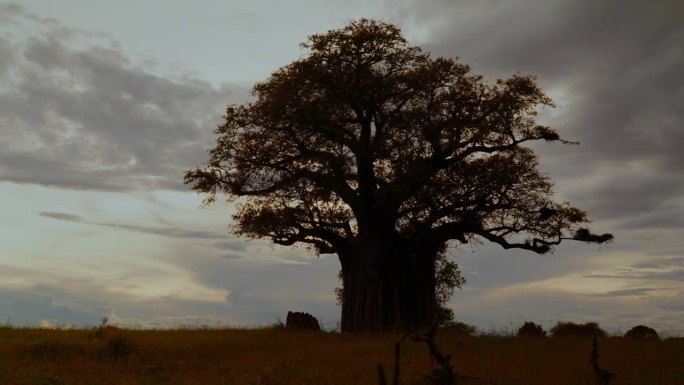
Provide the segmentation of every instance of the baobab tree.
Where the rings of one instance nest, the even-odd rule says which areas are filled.
[[[240,236],[268,239],[278,245],[306,244],[320,254],[336,253],[340,261],[343,286],[341,328],[350,331],[421,327],[432,323],[436,312],[435,263],[448,246],[478,241],[545,254],[565,240],[601,243],[612,240],[611,234],[595,235],[586,228],[587,214],[566,202],[552,201],[552,181],[538,170],[538,158],[526,144],[539,140],[568,144],[552,128],[535,123],[536,108],[553,105],[531,76],[519,75],[489,84],[480,76],[469,74],[470,67],[449,58],[434,58],[407,42],[395,25],[363,19],[326,33],[312,35],[302,46],[309,54],[275,71],[268,79],[253,86],[253,102],[228,106],[224,121],[216,130],[217,140],[206,164],[185,173],[185,182],[206,196],[205,203],[212,203],[220,192],[236,205],[233,230]]]

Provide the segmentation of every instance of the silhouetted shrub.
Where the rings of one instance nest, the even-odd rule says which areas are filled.
[[[641,340],[660,340],[658,333],[652,328],[642,325],[638,325],[626,332],[624,336],[628,338],[636,339]]]
[[[539,325],[533,322],[528,321],[523,324],[519,329],[517,333],[517,337],[546,337],[546,331]]]
[[[571,322],[559,322],[550,330],[552,337],[579,337],[583,338],[588,337],[606,337],[606,332],[600,328],[596,322],[591,322],[583,324],[578,324]]]
[[[454,314],[453,310],[443,305],[439,304],[438,303],[435,319],[438,325],[444,326],[454,322]]]

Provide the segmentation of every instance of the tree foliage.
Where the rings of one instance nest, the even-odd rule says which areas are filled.
[[[642,340],[659,340],[660,338],[656,330],[650,327],[643,325],[637,325],[625,333],[624,337],[633,339]]]
[[[542,326],[530,321],[526,321],[518,330],[516,336],[521,337],[546,337],[546,332]]]
[[[582,324],[579,324],[571,322],[559,322],[549,331],[553,337],[595,337],[604,337],[607,335],[605,331],[599,327],[598,323],[594,322],[590,322]]]
[[[211,203],[220,191],[237,204],[233,219],[235,233],[252,238],[266,238],[279,245],[307,244],[320,254],[336,253],[341,261],[344,289],[342,327],[347,330],[384,328],[399,325],[415,326],[432,321],[436,305],[435,262],[448,243],[464,244],[474,241],[491,241],[507,249],[518,248],[544,254],[564,240],[603,243],[613,236],[592,234],[586,227],[587,214],[565,202],[553,202],[550,178],[538,171],[537,155],[524,144],[539,140],[566,143],[552,128],[537,124],[534,119],[539,106],[552,106],[551,100],[539,89],[533,76],[519,75],[492,83],[469,73],[470,67],[449,58],[434,58],[406,42],[397,26],[362,18],[334,31],[313,35],[302,46],[309,54],[274,72],[268,79],[253,86],[254,102],[228,106],[223,124],[216,129],[217,141],[205,165],[186,172],[185,179],[196,191],[207,194],[206,203]]]

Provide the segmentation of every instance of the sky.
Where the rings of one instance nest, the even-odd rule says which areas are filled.
[[[340,308],[335,301],[339,263],[334,255],[317,257],[307,249],[275,247],[265,241],[240,239],[230,233],[231,204],[224,202],[200,209],[202,198],[182,183],[183,171],[201,165],[214,141],[214,130],[228,104],[249,102],[251,85],[307,53],[299,46],[309,35],[337,28],[358,17],[374,18],[398,25],[410,42],[437,56],[455,57],[491,81],[518,73],[537,75],[540,86],[552,97],[558,107],[541,111],[539,121],[581,145],[535,144],[543,169],[555,182],[556,197],[588,211],[595,233],[612,233],[616,240],[610,245],[563,244],[549,255],[504,250],[492,245],[456,247],[448,251],[468,282],[449,301],[457,319],[485,330],[512,330],[529,320],[551,328],[557,321],[596,322],[616,333],[642,323],[668,335],[684,335],[684,16],[684,4],[677,0],[549,0],[507,0],[243,1],[231,0],[94,2],[86,0],[0,2],[0,323],[19,325],[93,326],[103,321],[138,327],[215,326],[258,326],[284,319],[288,310],[306,311],[317,316],[328,330],[338,326]]]

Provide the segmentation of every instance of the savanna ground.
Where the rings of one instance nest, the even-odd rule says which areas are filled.
[[[390,380],[393,363],[393,343],[402,337],[397,334],[345,334],[322,332],[289,332],[275,329],[219,329],[125,330],[111,327],[85,330],[47,330],[0,327],[0,385],[188,384],[247,384],[251,385],[284,384],[378,384],[376,364],[383,364]],[[438,330],[435,341],[443,353],[452,355],[451,362],[458,373],[479,377],[462,383],[509,385],[584,385],[596,383],[589,364],[591,339],[559,338],[519,338],[507,336],[468,336],[452,330]],[[600,338],[597,346],[601,368],[618,374],[611,385],[684,385],[684,338],[672,338],[661,341],[635,341],[620,337]],[[425,344],[406,340],[401,348],[401,384],[415,384],[432,366]]]

